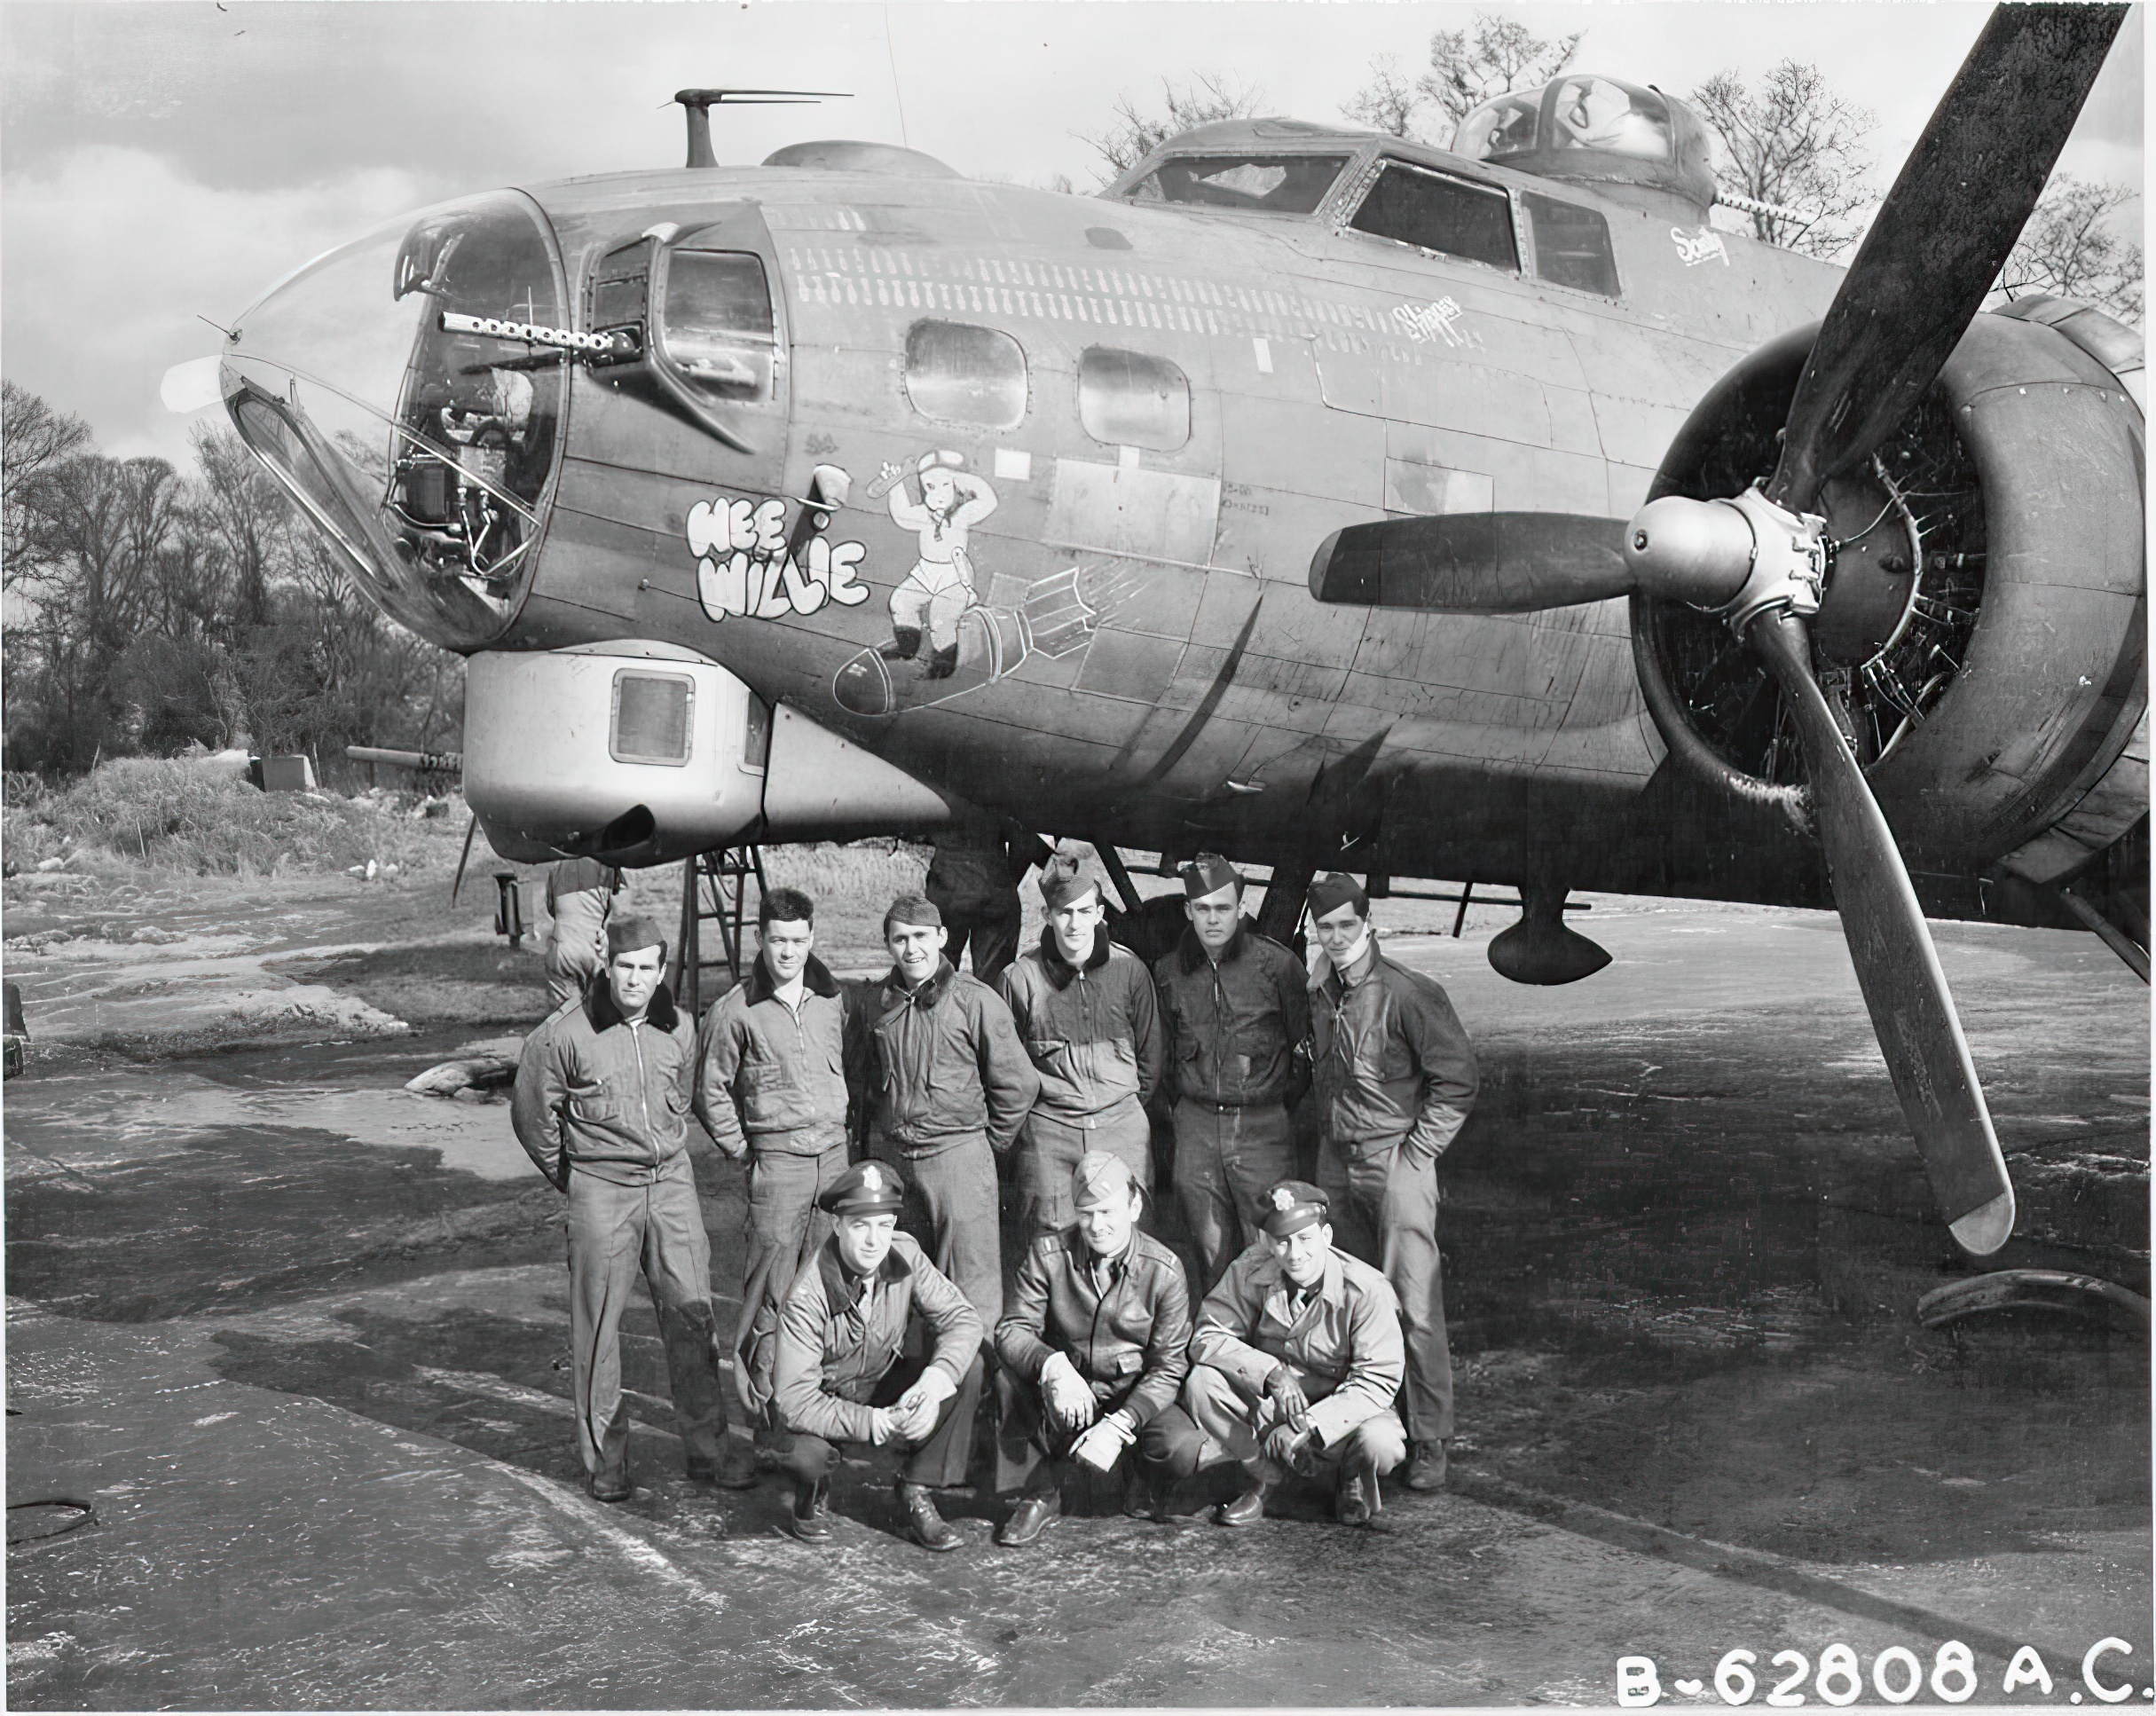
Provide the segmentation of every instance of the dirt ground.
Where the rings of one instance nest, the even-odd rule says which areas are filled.
[[[1478,1042],[1485,1094],[1443,1169],[1447,1282],[1461,1429],[1448,1493],[1388,1493],[1380,1531],[1344,1531],[1314,1492],[1241,1534],[1207,1523],[1218,1483],[1186,1485],[1169,1524],[1133,1522],[1090,1497],[1030,1552],[995,1548],[992,1496],[952,1500],[965,1548],[935,1559],[898,1539],[883,1466],[849,1469],[830,1550],[785,1539],[782,1485],[720,1493],[683,1481],[649,1308],[629,1323],[637,1496],[611,1510],[584,1499],[568,1432],[563,1208],[515,1149],[502,1104],[410,1097],[403,1081],[474,1042],[509,1046],[541,1010],[538,955],[496,941],[486,875],[450,910],[445,878],[8,882],[7,973],[24,986],[37,1052],[5,1095],[10,1525],[49,1530],[59,1496],[94,1505],[88,1527],[10,1547],[8,1698],[20,1708],[1607,1704],[1622,1656],[1652,1657],[1665,1704],[1711,1704],[1723,1653],[1747,1647],[1765,1696],[1775,1652],[1853,1649],[1874,1704],[1873,1664],[1898,1644],[1931,1669],[1950,1639],[1971,1651],[1984,1702],[2089,1703],[2081,1657],[2106,1636],[2127,1641],[2094,1672],[2146,1707],[2152,1650],[2150,1373],[2146,1334],[2119,1315],[2023,1312],[1924,1329],[1916,1299],[1970,1271],[1933,1216],[1831,917],[1600,900],[1582,924],[1617,956],[1597,978],[1549,992],[1507,985],[1483,956],[1508,914],[1477,912],[1453,941],[1448,908],[1381,903],[1392,951],[1443,980]],[[2149,993],[2089,937],[1942,925],[1937,932],[2022,1200],[2019,1235],[1993,1265],[2081,1270],[2148,1293]],[[920,856],[855,848],[798,878],[821,886],[833,964],[872,969],[875,915]],[[720,1299],[739,1292],[744,1185],[708,1147],[696,1160]],[[2034,1645],[2055,1684],[2003,1696],[2008,1658]],[[637,884],[658,911],[678,910],[668,872]]]

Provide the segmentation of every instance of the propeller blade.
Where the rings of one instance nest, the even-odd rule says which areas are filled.
[[[1570,514],[1491,512],[1419,516],[1347,526],[1324,539],[1312,559],[1309,586],[1318,601],[1426,611],[1522,613],[1625,595],[1634,587],[1623,552],[1626,520]]]
[[[1808,635],[1803,621],[1771,611],[1748,627],[1747,637],[1767,662],[1783,693],[1798,730],[1816,822],[1853,963],[1899,1098],[1929,1173],[1936,1199],[1959,1244],[1978,1256],[1993,1253],[2011,1235],[2015,1199],[1980,1086],[1934,946],[1896,843],[1811,669]]]
[[[1784,447],[1767,497],[1794,512],[1812,511],[1821,483],[1861,461],[1927,390],[1980,305],[2032,211],[2127,12],[2123,5],[2016,4],[1997,6],[1929,122],[1872,224],[1822,326],[1790,410]]]

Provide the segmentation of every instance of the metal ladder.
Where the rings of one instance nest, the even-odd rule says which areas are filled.
[[[674,996],[677,1007],[692,1018],[740,980],[744,964],[744,929],[746,921],[767,888],[759,846],[749,845],[713,849],[683,862],[683,895]],[[716,924],[722,957],[706,958],[704,925]],[[706,991],[704,973],[723,968],[726,977]]]

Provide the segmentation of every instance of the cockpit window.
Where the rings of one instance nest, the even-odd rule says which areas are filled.
[[[1673,154],[1669,107],[1657,94],[1601,77],[1578,76],[1566,79],[1557,89],[1551,107],[1550,133],[1544,145],[1550,149],[1580,148],[1648,159],[1668,160]]]
[[[1619,284],[1607,223],[1603,216],[1593,209],[1529,192],[1523,197],[1533,232],[1536,271],[1538,279],[1565,287],[1612,297],[1619,295]]]
[[[1233,153],[1173,157],[1164,161],[1124,193],[1129,201],[1206,206],[1283,214],[1310,214],[1318,208],[1349,161],[1348,155]]]
[[[1349,224],[1356,230],[1452,256],[1462,257],[1516,273],[1518,259],[1508,196],[1502,189],[1472,183],[1396,161],[1388,161]]]
[[[227,405],[241,436],[350,557],[354,579],[393,618],[447,648],[477,649],[501,634],[522,603],[555,467],[568,343],[564,280],[550,232],[534,205],[519,193],[501,192],[466,200],[397,223],[329,254],[283,283],[244,313],[223,366]]]
[[[1470,159],[1487,160],[1532,151],[1536,147],[1538,115],[1542,93],[1539,90],[1526,93],[1507,95],[1471,112],[1457,124],[1451,152]]]
[[[674,251],[668,257],[661,334],[663,354],[689,382],[721,398],[763,400],[772,397],[775,340],[772,302],[761,259],[747,253]]]
[[[1015,338],[999,330],[974,325],[924,319],[909,328],[906,342],[904,383],[909,403],[924,416],[951,423],[997,429],[1013,429],[1025,419],[1029,382],[1025,355]]]

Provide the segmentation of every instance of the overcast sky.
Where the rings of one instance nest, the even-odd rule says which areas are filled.
[[[713,118],[720,160],[751,163],[787,142],[836,136],[909,143],[970,175],[1047,185],[1058,173],[1090,186],[1099,162],[1082,135],[1105,129],[1120,94],[1156,104],[1161,79],[1214,72],[1262,91],[1266,111],[1334,121],[1381,53],[1420,68],[1433,31],[1468,26],[1469,4],[980,1],[524,4],[508,0],[172,0],[149,4],[4,0],[0,14],[0,359],[8,377],[87,419],[106,452],[185,457],[186,424],[162,411],[157,384],[168,366],[216,349],[198,314],[224,321],[295,264],[406,208],[499,185],[682,161],[683,120],[665,99],[683,84],[805,87],[853,92],[822,106],[733,108]],[[1586,31],[1576,64],[1683,94],[1725,67],[1754,77],[1787,55],[1817,62],[1834,90],[1877,114],[1875,182],[1884,191],[1987,14],[1981,3],[1641,4],[1496,5],[1543,35]],[[2143,29],[2137,6],[2066,148],[2063,170],[2141,186]]]

